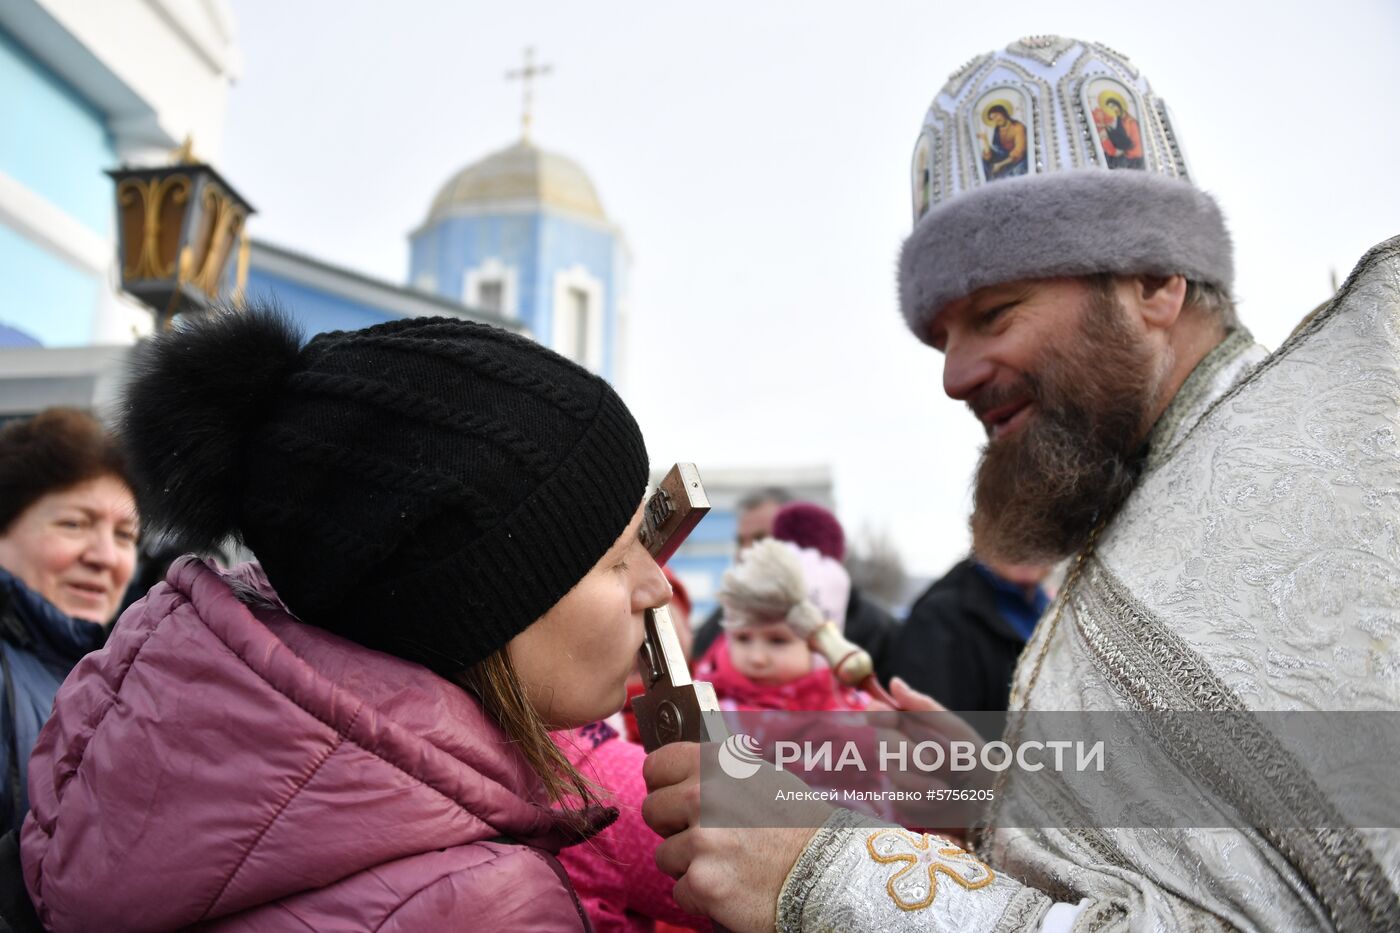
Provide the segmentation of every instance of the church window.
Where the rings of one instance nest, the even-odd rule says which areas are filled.
[[[509,318],[517,318],[519,314],[517,272],[515,268],[503,262],[497,257],[489,257],[478,266],[465,270],[462,301],[471,308]]]
[[[550,347],[595,372],[600,372],[604,362],[604,340],[606,305],[603,283],[580,264],[555,272],[552,307],[553,311],[548,340]]]
[[[572,359],[582,362],[587,361],[590,326],[589,311],[589,293],[581,288],[573,287],[569,289],[569,306],[568,313],[573,317],[573,346],[570,355]]]
[[[478,290],[478,304],[481,309],[498,314],[502,313],[504,309],[503,304],[504,287],[502,281],[498,280],[486,280],[479,283]]]

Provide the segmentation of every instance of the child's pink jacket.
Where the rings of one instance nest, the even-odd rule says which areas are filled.
[[[641,806],[647,792],[641,771],[647,754],[641,746],[621,738],[611,726],[600,722],[577,729],[553,734],[558,745],[584,776],[612,793],[601,802],[620,811],[616,822],[587,841],[561,851],[559,857],[598,933],[650,933],[658,921],[701,931],[712,929],[709,920],[682,912],[671,896],[675,881],[658,869],[653,856],[661,838],[642,821]]]

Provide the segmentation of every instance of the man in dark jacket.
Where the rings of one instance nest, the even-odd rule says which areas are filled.
[[[915,689],[929,694],[953,711],[1006,711],[1011,683],[1017,661],[1049,599],[1041,584],[1049,569],[1037,566],[988,566],[970,557],[957,564],[915,602],[905,623],[895,630],[883,664],[876,668],[883,683],[898,675]]]

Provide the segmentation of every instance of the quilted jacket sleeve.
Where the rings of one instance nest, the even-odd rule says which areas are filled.
[[[203,929],[220,933],[284,933],[288,931],[410,933],[433,931],[511,930],[526,933],[579,933],[592,930],[575,895],[556,859],[528,846],[492,842],[474,844],[406,858],[349,877],[336,884],[313,890],[206,925]]]
[[[591,930],[579,902],[557,862],[547,854],[521,845],[501,854],[485,871],[457,872],[442,877],[416,891],[392,910],[374,930],[384,933],[415,933],[426,930],[499,930],[574,933]]]

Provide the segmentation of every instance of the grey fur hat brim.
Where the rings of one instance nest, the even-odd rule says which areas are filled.
[[[899,264],[899,290],[902,313],[913,332],[926,342],[929,323],[945,304],[987,286],[1010,281],[1103,273],[1163,275],[1180,275],[1230,291],[1233,280],[1232,244],[1221,213],[1213,198],[1187,182],[1145,171],[1082,169],[1000,180],[961,195],[928,212],[904,243]]]

